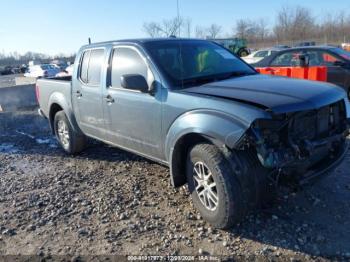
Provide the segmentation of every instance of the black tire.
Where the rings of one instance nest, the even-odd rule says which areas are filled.
[[[238,53],[238,54],[240,57],[244,57],[248,55],[249,55],[249,53],[247,49],[240,49]]]
[[[76,154],[80,152],[85,148],[86,142],[86,137],[83,135],[77,134],[73,129],[67,117],[64,112],[65,111],[60,111],[55,114],[54,121],[54,131],[57,139],[62,148],[69,154]],[[69,140],[68,144],[64,141],[62,140],[59,134],[59,127],[58,127],[60,122],[64,123],[66,126],[68,130]]]
[[[273,205],[276,199],[277,192],[275,183],[270,175],[270,171],[263,167],[257,157],[255,150],[247,150],[238,152],[234,151],[229,151],[226,156],[230,163],[233,170],[236,170],[236,175],[243,189],[245,205],[248,213],[254,210],[269,207]]]
[[[214,227],[223,229],[228,228],[241,221],[245,215],[245,210],[243,206],[243,196],[240,184],[233,173],[228,162],[216,146],[209,144],[197,144],[189,152],[187,160],[187,175],[188,187],[191,194],[194,205],[199,211],[204,219],[214,226]],[[212,173],[213,179],[216,185],[216,190],[218,198],[218,203],[215,210],[209,210],[202,202],[196,190],[196,183],[194,177],[194,168],[196,164],[201,162],[204,163]]]
[[[269,172],[260,164],[254,152],[248,151],[241,151],[237,153],[233,151],[222,152],[213,144],[196,144],[189,152],[187,160],[187,168],[186,172],[187,176],[188,186],[190,192],[195,206],[199,211],[204,219],[217,228],[226,229],[242,221],[246,215],[254,211],[272,204],[275,198],[276,188],[268,178]],[[219,199],[217,208],[214,210],[209,210],[203,203],[199,197],[196,188],[197,184],[194,178],[194,168],[196,163],[203,161],[212,174],[216,185],[217,194]]]

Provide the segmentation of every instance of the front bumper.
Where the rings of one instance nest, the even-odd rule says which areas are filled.
[[[43,110],[39,108],[38,111],[38,113],[41,117],[46,118],[47,118],[43,111],[41,111]]]
[[[312,169],[308,170],[308,172],[301,176],[298,185],[303,186],[311,184],[320,178],[330,174],[336,167],[340,165],[342,161],[348,152],[349,148],[349,143],[350,145],[349,139],[346,139],[343,146],[343,149],[338,152],[333,158],[329,158],[323,161]]]

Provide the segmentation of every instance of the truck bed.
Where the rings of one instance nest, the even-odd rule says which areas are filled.
[[[37,97],[40,108],[42,112],[45,116],[49,116],[49,106],[51,103],[52,99],[61,99],[70,105],[71,101],[71,81],[72,77],[70,75],[65,77],[43,78],[37,80],[36,87]]]

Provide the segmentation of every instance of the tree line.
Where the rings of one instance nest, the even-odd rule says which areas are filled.
[[[144,23],[142,29],[149,37],[164,37],[175,36],[200,38],[205,39],[237,37],[247,39],[249,47],[259,47],[277,44],[284,44],[293,45],[295,42],[313,40],[319,43],[330,44],[339,44],[343,42],[350,42],[350,14],[343,10],[334,13],[330,13],[320,16],[316,16],[310,9],[300,6],[283,6],[275,14],[274,24],[269,23],[269,19],[262,17],[254,19],[241,18],[234,21],[234,25],[228,28],[218,24],[214,23],[207,26],[199,25],[194,25],[191,18],[177,17],[160,21],[150,21]],[[31,60],[38,60],[44,62],[48,62],[54,59],[70,61],[74,61],[74,54],[69,56],[61,54],[54,56],[49,56],[45,54],[33,52],[28,52],[22,55],[16,52],[8,53],[0,52],[0,65],[17,65],[26,64]]]
[[[0,52],[0,65],[13,66],[19,66],[23,64],[28,64],[28,62],[34,60],[39,61],[42,63],[49,63],[53,60],[58,60],[74,62],[75,56],[74,54],[70,55],[59,54],[54,56],[51,56],[46,54],[35,52],[26,52],[25,54],[21,54],[15,51],[15,52],[6,53],[3,51],[4,52]]]
[[[350,41],[350,15],[343,10],[335,13],[327,13],[326,15],[316,16],[310,9],[300,6],[283,6],[276,12],[274,24],[270,24],[268,19],[263,17],[252,19],[241,18],[236,20],[234,25],[228,31],[221,25],[214,23],[208,26],[194,26],[190,18],[178,17],[161,21],[144,22],[143,26],[143,30],[149,37],[166,37],[171,35],[184,37],[207,38],[218,38],[223,37],[227,38],[236,37],[248,39],[248,43],[261,43],[265,42],[286,43],[291,44],[298,41],[315,40],[324,43],[330,43],[330,44]]]

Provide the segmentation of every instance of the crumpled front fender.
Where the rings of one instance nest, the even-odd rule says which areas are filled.
[[[179,139],[187,134],[196,133],[217,141],[223,145],[225,145],[230,148],[234,148],[237,142],[249,127],[252,123],[242,119],[222,112],[211,110],[194,110],[186,113],[177,118],[168,131],[165,143],[165,151],[168,162],[171,160],[171,153]]]

